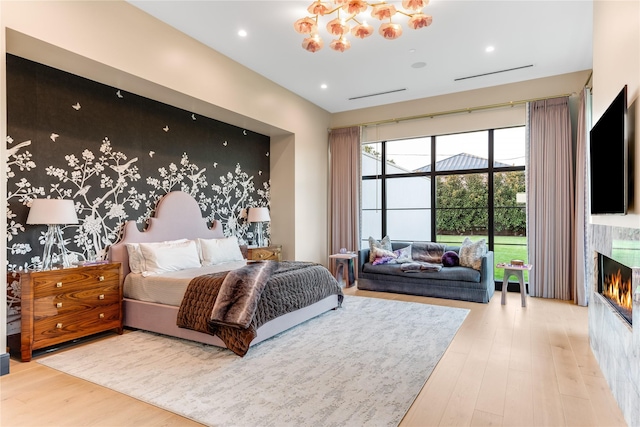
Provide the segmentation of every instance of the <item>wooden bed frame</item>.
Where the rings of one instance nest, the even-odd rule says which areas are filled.
[[[173,240],[184,238],[191,239],[208,239],[224,237],[222,225],[219,221],[215,220],[209,229],[197,203],[189,194],[179,191],[167,193],[160,199],[156,207],[155,216],[149,219],[146,231],[139,231],[135,221],[129,221],[125,224],[121,240],[109,248],[109,257],[112,262],[120,262],[122,266],[122,281],[130,271],[125,243],[140,243]],[[168,335],[222,347],[226,347],[219,337],[177,327],[176,323],[178,307],[141,301],[125,298],[123,308],[124,326]],[[331,296],[309,306],[284,315],[270,321],[258,328],[256,337],[251,343],[251,346],[334,308],[339,306],[337,294]]]

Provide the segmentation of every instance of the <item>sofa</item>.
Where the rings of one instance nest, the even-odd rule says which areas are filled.
[[[461,266],[443,267],[438,271],[403,271],[400,264],[389,264],[373,265],[370,261],[370,248],[359,250],[357,287],[361,290],[380,291],[460,300],[483,303],[488,303],[495,291],[494,273],[494,255],[492,251],[488,251],[481,257],[480,270]],[[398,250],[412,243],[392,242],[392,250]],[[460,246],[446,246],[444,251],[453,251],[459,254]]]

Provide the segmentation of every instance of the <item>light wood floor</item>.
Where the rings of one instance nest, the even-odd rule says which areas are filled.
[[[470,313],[448,349],[402,422],[400,426],[449,426],[472,425],[537,426],[622,426],[626,424],[590,349],[588,341],[587,309],[565,302],[527,297],[528,307],[521,308],[519,294],[509,292],[506,306],[500,305],[500,294],[496,293],[488,305],[438,299],[359,291],[352,288],[344,292],[348,294],[469,308]],[[33,362],[22,363],[12,359],[9,374],[0,378],[0,426],[190,426],[199,424],[110,390],[56,371]]]

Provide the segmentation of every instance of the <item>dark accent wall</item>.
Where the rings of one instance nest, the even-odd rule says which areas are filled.
[[[118,240],[122,224],[127,220],[136,220],[142,230],[145,221],[152,213],[158,198],[169,191],[180,190],[191,194],[199,203],[204,217],[222,221],[226,235],[236,235],[244,243],[250,226],[243,219],[243,209],[252,206],[268,206],[270,193],[269,174],[269,137],[83,78],[12,55],[7,55],[7,119],[8,125],[6,170],[7,176],[8,270],[37,268],[42,252],[42,239],[47,226],[26,225],[30,201],[35,198],[73,198],[80,223],[65,226],[63,232],[70,251],[79,259],[95,254],[102,257],[107,247]]]

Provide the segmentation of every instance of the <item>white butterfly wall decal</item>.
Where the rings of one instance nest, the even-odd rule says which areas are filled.
[[[59,136],[59,135],[55,133],[51,133],[50,138],[53,142],[56,142],[56,140]]]
[[[225,140],[223,143],[223,146],[227,146],[228,144],[229,143]]]
[[[169,130],[169,126],[167,124],[164,128],[163,126],[163,130],[166,132],[170,131]]]
[[[75,103],[77,104],[72,105],[72,109],[73,107],[76,111],[81,109],[81,106],[79,102]]]
[[[118,98],[123,98],[123,95],[122,95],[120,90],[117,90],[116,94]]]
[[[153,158],[153,156],[155,153],[155,151],[149,151],[149,157]]]

